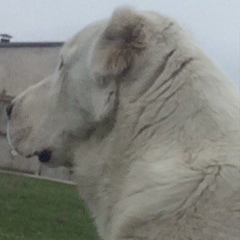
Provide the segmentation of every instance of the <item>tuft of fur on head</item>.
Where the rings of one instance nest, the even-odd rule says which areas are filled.
[[[107,27],[102,34],[100,40],[96,45],[92,60],[93,66],[95,66],[94,72],[101,75],[119,75],[126,71],[131,66],[134,61],[135,56],[137,55],[145,49],[144,38],[144,33],[143,29],[144,25],[144,18],[140,14],[129,8],[118,8],[113,14],[111,18]]]

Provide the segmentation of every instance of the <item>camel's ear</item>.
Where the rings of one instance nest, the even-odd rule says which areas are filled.
[[[145,49],[143,27],[144,29],[144,18],[138,13],[128,8],[122,8],[116,10],[113,14],[106,28],[102,34],[93,51],[92,60],[92,67],[93,71],[99,75],[119,75],[129,69],[135,58],[138,55]]]

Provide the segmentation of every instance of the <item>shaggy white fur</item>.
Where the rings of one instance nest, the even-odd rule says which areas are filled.
[[[81,196],[87,204],[95,219],[99,234],[103,240],[238,240],[240,236],[239,229],[240,218],[239,139],[239,94],[234,85],[199,48],[174,20],[152,12],[138,12],[124,7],[115,11],[110,19],[91,24],[63,46],[60,58],[61,62],[53,75],[27,90],[15,99],[9,124],[9,137],[16,151],[25,156],[38,155],[40,159],[51,165],[74,165],[76,182]]]

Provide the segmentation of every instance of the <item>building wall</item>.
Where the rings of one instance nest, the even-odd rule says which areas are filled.
[[[9,43],[11,44],[0,44],[0,168],[3,169],[24,172],[46,176],[61,179],[70,179],[70,170],[63,167],[51,169],[41,165],[36,158],[26,159],[15,154],[10,148],[7,142],[6,135],[6,131],[7,119],[5,111],[7,104],[16,96],[28,87],[40,81],[49,75],[53,73],[58,63],[58,57],[61,43],[52,44],[42,43],[23,44],[19,43],[20,44]]]
[[[12,96],[16,96],[29,86],[38,82],[53,72],[58,62],[59,47],[15,47],[3,48],[2,49],[0,45],[0,93],[4,91],[6,92],[6,95]]]

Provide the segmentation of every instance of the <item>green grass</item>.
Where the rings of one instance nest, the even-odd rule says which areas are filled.
[[[96,232],[88,211],[83,203],[79,198],[76,190],[74,186],[48,181],[0,173],[0,240],[74,240],[94,240],[98,239]]]

